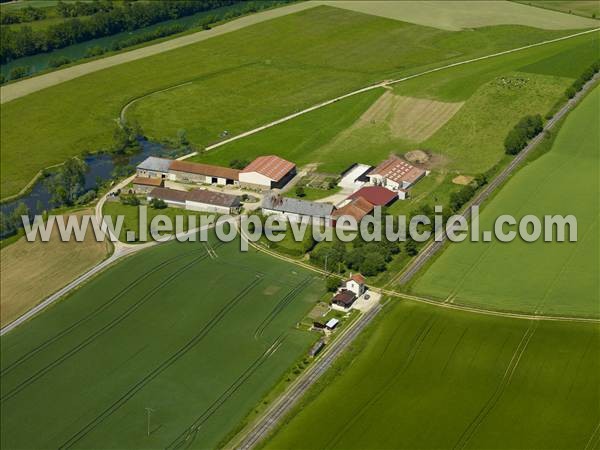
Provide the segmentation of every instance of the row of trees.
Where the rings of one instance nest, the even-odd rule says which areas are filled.
[[[526,147],[530,139],[538,135],[543,129],[543,121],[541,115],[537,114],[538,115],[528,115],[522,118],[510,131],[506,137],[504,143],[505,151],[507,154],[514,155],[518,154],[522,149]]]
[[[46,18],[46,11],[42,8],[36,8],[29,6],[21,9],[10,11],[2,11],[0,14],[0,24],[5,25],[37,21]]]
[[[114,5],[110,10],[101,10],[89,17],[83,18],[71,18],[59,23],[40,30],[34,30],[28,26],[22,26],[18,31],[3,26],[0,31],[0,39],[3,45],[0,49],[0,60],[2,64],[21,57],[49,51],[100,37],[112,35],[125,31],[131,31],[164,21],[187,16],[200,12],[214,9],[235,3],[237,0],[182,0],[175,2],[162,0],[158,1],[136,3],[126,2],[120,6]]]
[[[597,60],[582,73],[573,83],[570,87],[568,87],[565,93],[566,97],[570,99],[572,98],[582,89],[586,82],[590,80],[594,75],[600,71],[600,60]]]
[[[64,164],[50,174],[47,175],[44,181],[47,189],[51,196],[51,202],[56,206],[71,206],[77,203],[85,193],[85,176],[88,170],[87,164],[82,160],[78,158],[72,158],[67,160]]]
[[[81,16],[93,15],[101,11],[108,12],[114,8],[114,2],[107,0],[95,0],[91,2],[84,2],[80,1],[72,2],[68,2],[59,1],[56,5],[56,10],[59,15],[65,18],[71,18]]]

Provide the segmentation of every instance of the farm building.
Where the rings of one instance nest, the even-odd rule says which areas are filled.
[[[332,217],[334,221],[334,225],[340,217],[344,216],[347,217],[353,217],[357,223],[361,221],[364,217],[372,213],[374,209],[374,205],[369,202],[362,197],[358,197],[352,199],[347,203],[338,209],[333,212]]]
[[[163,179],[161,178],[140,177],[136,177],[132,182],[134,193],[148,193],[157,187],[162,187],[164,183]]]
[[[332,298],[332,303],[345,309],[350,308],[358,298],[366,292],[365,280],[363,276],[359,274],[351,274],[350,278],[345,282],[344,287],[340,288]]]
[[[150,156],[143,161],[137,165],[136,169],[138,177],[143,177],[154,178],[167,179],[169,174],[169,170],[172,160],[164,158],[160,158],[152,156]]]
[[[425,171],[408,163],[396,156],[392,156],[381,163],[367,175],[371,183],[376,186],[382,186],[396,191],[400,189],[406,189],[410,187],[424,176],[427,175]]]
[[[258,157],[239,173],[239,179],[240,185],[247,188],[264,190],[277,188],[281,188],[291,180],[296,173],[296,167],[293,163],[274,155]]]
[[[355,293],[346,289],[341,289],[333,296],[332,303],[346,309],[350,308],[355,301],[356,301],[357,297]]]
[[[371,204],[375,206],[387,206],[391,204],[399,198],[397,193],[386,188],[381,186],[366,186],[353,193],[349,198],[351,199],[362,198],[367,201]]]
[[[222,185],[229,185],[238,184],[239,178],[239,170],[224,167],[205,164],[175,160],[171,162],[169,170],[170,178],[178,181]]]
[[[210,212],[225,214],[239,213],[241,206],[240,197],[238,196],[206,190],[197,189],[189,192],[188,198],[186,200],[186,209],[190,210]]]
[[[331,225],[331,217],[333,210],[332,204],[315,202],[284,197],[278,194],[273,193],[269,193],[264,196],[262,204],[262,210],[263,214],[268,215],[276,214],[289,221],[299,222],[305,217],[322,220],[327,226]]]
[[[161,187],[154,188],[148,195],[147,198],[148,202],[153,199],[159,199],[164,201],[168,206],[172,207],[185,208],[188,195],[188,191],[183,191]]]
[[[164,201],[168,206],[175,207],[184,208],[188,210],[211,212],[225,214],[229,214],[239,212],[241,206],[240,199],[238,196],[198,189],[190,192],[158,187],[152,190],[147,197],[148,201],[156,198]]]

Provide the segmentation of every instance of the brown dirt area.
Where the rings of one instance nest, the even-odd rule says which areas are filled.
[[[108,253],[108,243],[96,242],[91,229],[83,242],[61,242],[55,229],[49,242],[28,242],[24,237],[0,251],[0,276],[2,288],[0,294],[0,322],[2,326],[6,325],[104,259]],[[78,215],[87,214],[94,214],[92,210],[75,213]]]
[[[452,179],[452,183],[459,185],[468,185],[473,181],[473,177],[471,176],[460,175]]]

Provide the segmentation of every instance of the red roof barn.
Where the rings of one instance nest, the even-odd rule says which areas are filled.
[[[368,187],[363,187],[351,195],[349,198],[355,199],[356,198],[362,198],[366,200],[375,206],[383,206],[388,205],[395,201],[398,198],[396,193],[386,188],[379,186],[366,186]]]

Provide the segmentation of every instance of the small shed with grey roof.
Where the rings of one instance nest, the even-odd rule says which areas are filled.
[[[281,216],[287,220],[292,221],[301,222],[303,217],[318,219],[322,220],[327,225],[331,225],[331,215],[333,211],[333,205],[326,203],[315,202],[285,197],[274,193],[269,193],[264,196],[261,207],[263,214],[267,215],[276,214]]]
[[[169,170],[172,160],[169,159],[150,156],[136,166],[137,176],[140,177],[159,178],[164,179],[168,178]]]

